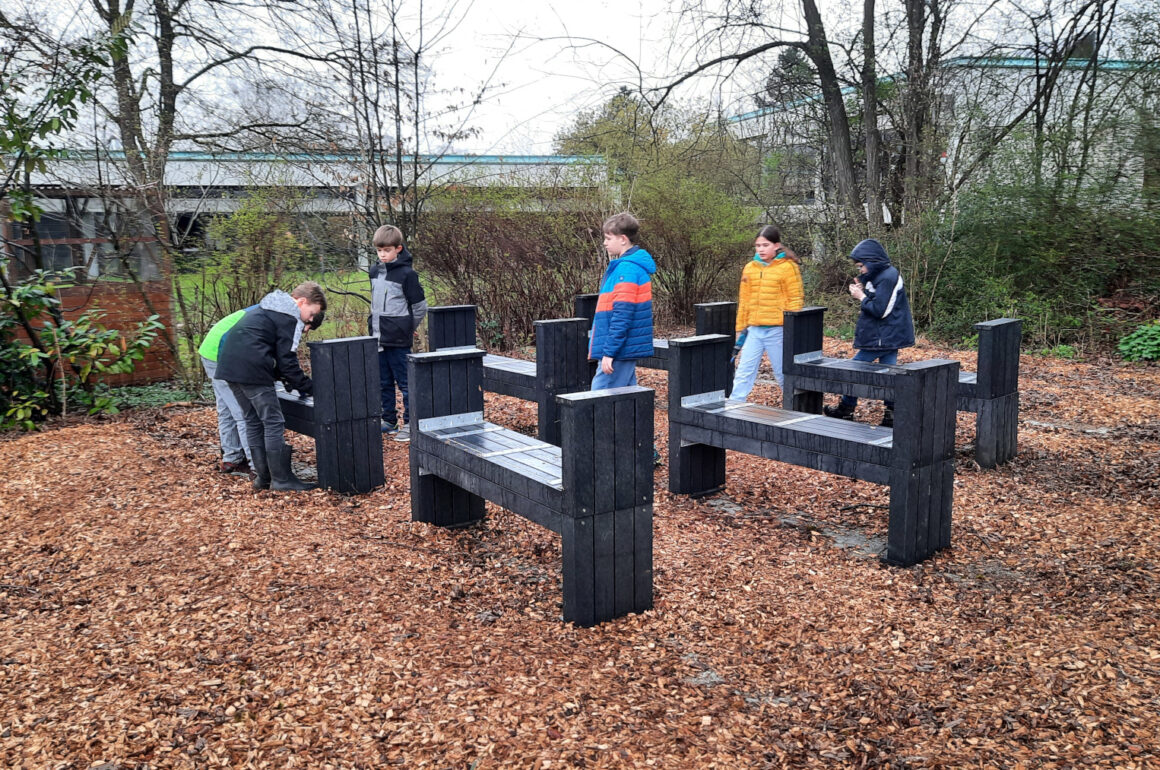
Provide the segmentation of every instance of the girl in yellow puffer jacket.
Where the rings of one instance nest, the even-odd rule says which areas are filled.
[[[773,225],[762,228],[755,240],[755,256],[743,269],[740,285],[736,329],[738,333],[737,345],[734,350],[736,369],[731,399],[745,400],[753,387],[763,353],[768,355],[779,387],[783,386],[782,355],[783,311],[802,309],[804,300],[804,292],[798,258],[781,245],[779,229]]]

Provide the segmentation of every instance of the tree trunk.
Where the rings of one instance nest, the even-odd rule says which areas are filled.
[[[864,139],[866,172],[865,177],[867,215],[872,231],[876,232],[882,230],[883,222],[880,177],[880,136],[877,124],[878,101],[877,96],[875,33],[875,0],[864,0],[863,33],[863,63],[862,74]]]
[[[855,212],[861,208],[862,202],[857,189],[848,118],[841,92],[841,88],[829,50],[824,26],[815,0],[802,0],[802,9],[807,22],[808,38],[807,54],[817,69],[830,124],[829,143],[839,198],[842,205]]]

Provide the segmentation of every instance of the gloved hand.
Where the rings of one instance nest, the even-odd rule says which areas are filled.
[[[734,365],[744,345],[747,334],[747,330],[737,336],[730,360]]]

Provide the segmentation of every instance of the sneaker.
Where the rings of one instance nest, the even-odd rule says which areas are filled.
[[[224,474],[234,474],[245,475],[250,472],[250,465],[247,459],[243,457],[241,460],[235,462],[223,461],[220,464],[219,471]]]
[[[394,436],[394,440],[398,442],[409,442],[410,438],[410,426],[404,423]]]
[[[653,461],[655,466],[659,466],[663,465],[663,460],[658,450],[654,446]]]
[[[392,423],[385,420],[381,420],[381,432],[390,435],[395,435],[398,431],[398,427],[397,423]]]

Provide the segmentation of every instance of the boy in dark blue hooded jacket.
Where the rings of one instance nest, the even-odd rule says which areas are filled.
[[[866,239],[857,244],[850,255],[860,272],[855,281],[848,288],[852,296],[860,302],[860,312],[856,325],[853,347],[858,350],[852,360],[896,365],[900,348],[912,346],[915,341],[913,321],[902,277],[892,264],[882,245],[876,239]],[[823,407],[827,416],[852,420],[858,398],[845,394],[836,407]],[[893,401],[885,401],[886,410],[881,424],[885,427],[893,427]]]

